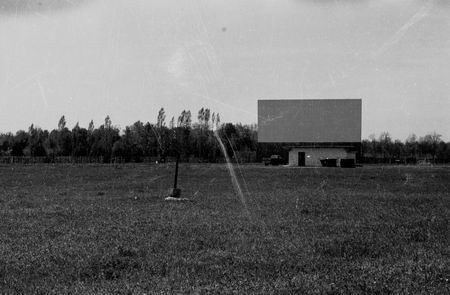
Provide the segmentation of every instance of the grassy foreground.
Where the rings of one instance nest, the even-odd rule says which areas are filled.
[[[367,167],[352,169],[296,169],[279,167],[243,166],[236,170],[244,195],[246,207],[235,193],[225,165],[194,165],[182,164],[180,170],[179,183],[185,197],[193,198],[193,202],[169,203],[162,201],[172,182],[173,166],[160,165],[90,166],[0,166],[0,293],[16,294],[109,294],[224,293],[385,294],[450,294],[450,167]]]

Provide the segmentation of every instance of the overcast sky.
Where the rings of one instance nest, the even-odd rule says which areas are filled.
[[[327,98],[363,98],[363,138],[385,131],[402,140],[412,133],[419,135],[434,131],[441,133],[446,141],[450,139],[450,7],[447,0],[204,0],[39,0],[0,0],[0,132],[15,131],[28,128],[31,123],[46,129],[56,128],[60,115],[65,115],[71,128],[77,121],[86,128],[91,118],[98,127],[106,115],[110,115],[114,124],[122,128],[138,120],[155,122],[159,107],[166,108],[167,122],[173,116],[177,117],[183,109],[190,109],[195,115],[200,107],[208,107],[220,113],[223,122],[257,123],[257,99],[292,98],[318,99]]]

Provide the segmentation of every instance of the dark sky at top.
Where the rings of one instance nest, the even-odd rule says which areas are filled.
[[[4,14],[21,15],[29,13],[45,13],[49,11],[54,10],[70,9],[75,7],[86,2],[92,1],[94,0],[0,0],[0,13]]]

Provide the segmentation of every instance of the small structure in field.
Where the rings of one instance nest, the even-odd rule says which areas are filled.
[[[175,172],[174,177],[174,184],[173,188],[170,189],[169,192],[168,196],[166,196],[165,201],[189,201],[189,199],[185,198],[181,198],[181,189],[180,189],[177,187],[178,177],[179,159],[180,157],[178,153],[176,160]]]
[[[289,150],[289,166],[332,166],[353,167],[356,160],[356,153],[360,147],[361,141],[362,99],[344,99],[302,100],[285,99],[281,100],[258,100],[258,143],[283,143]]]

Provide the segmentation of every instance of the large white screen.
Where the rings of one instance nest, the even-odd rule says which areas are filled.
[[[362,103],[361,99],[338,99],[334,100],[258,100],[258,142],[274,143],[276,142],[285,143],[353,143],[361,141],[361,121]]]

